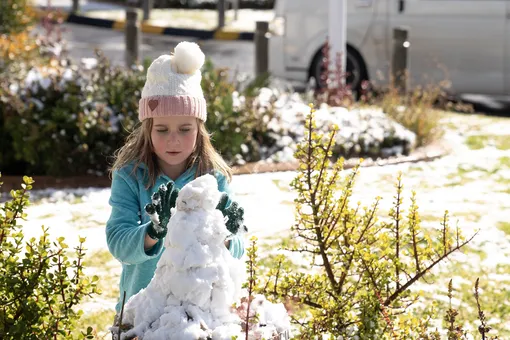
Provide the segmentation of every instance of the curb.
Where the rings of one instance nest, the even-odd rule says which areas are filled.
[[[161,35],[180,36],[191,37],[203,40],[229,40],[250,41],[254,41],[254,32],[238,31],[227,28],[223,28],[215,30],[204,30],[188,28],[166,27],[140,23],[140,31],[143,33],[148,33]],[[115,20],[95,18],[87,16],[40,9],[35,9],[37,18],[41,19],[45,17],[49,14],[51,15],[55,13],[59,18],[62,18],[62,22],[103,28],[123,31],[125,26],[125,20]]]

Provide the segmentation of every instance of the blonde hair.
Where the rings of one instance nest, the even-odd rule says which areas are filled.
[[[121,168],[131,162],[135,163],[132,173],[134,173],[139,165],[143,162],[147,167],[148,173],[144,173],[148,178],[147,188],[154,185],[161,170],[158,165],[157,157],[153,151],[151,137],[151,133],[153,122],[153,118],[147,118],[140,123],[130,134],[127,138],[125,144],[118,150],[114,153],[114,161],[109,173]],[[205,124],[202,120],[197,119],[198,131],[196,144],[194,149],[188,160],[187,169],[196,165],[196,171],[195,178],[216,171],[222,173],[226,178],[229,183],[232,178],[232,170],[223,159],[211,143],[210,135],[207,130]]]

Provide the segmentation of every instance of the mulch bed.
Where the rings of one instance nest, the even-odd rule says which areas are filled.
[[[63,177],[41,176],[31,176],[34,180],[33,189],[38,190],[50,188],[58,189],[71,188],[99,187],[102,188],[108,187],[112,184],[109,176],[83,176]],[[435,144],[423,148],[419,148],[410,155],[377,160],[365,159],[362,165],[363,167],[374,166],[381,166],[411,162],[430,161],[441,157],[450,152],[445,145]],[[233,167],[234,175],[275,172],[292,171],[297,169],[298,162],[270,163],[261,161]],[[22,181],[22,176],[1,176],[0,181],[4,183],[0,188],[0,192],[8,192],[13,189],[19,189]],[[358,159],[347,159],[344,164],[344,169],[352,168],[358,164]]]

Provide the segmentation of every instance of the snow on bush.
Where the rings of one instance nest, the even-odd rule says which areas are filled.
[[[348,109],[341,107],[331,107],[323,105],[315,112],[318,128],[323,131],[328,131],[331,125],[335,124],[340,128],[336,138],[336,147],[332,154],[336,157],[361,157],[382,158],[409,154],[416,146],[416,137],[414,133],[408,130],[390,118],[380,108],[358,108]],[[274,89],[262,88],[258,97],[259,105],[264,106],[272,106],[274,115],[268,123],[268,136],[273,139],[273,143],[267,143],[261,146],[261,159],[273,162],[282,162],[293,161],[297,143],[304,138],[304,122],[306,115],[310,112],[310,108],[297,93],[280,92]]]

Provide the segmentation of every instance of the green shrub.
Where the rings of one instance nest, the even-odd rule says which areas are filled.
[[[31,6],[31,2],[28,0],[3,0],[0,5],[0,22],[2,23],[0,27],[0,35],[5,33],[12,34],[20,33],[26,31],[35,21],[35,13]]]
[[[112,154],[115,149],[121,145],[126,134],[121,123],[127,120],[129,126],[133,125],[134,108],[126,111],[126,105],[132,104],[134,100],[130,98],[129,84],[140,85],[143,73],[125,72],[106,66],[100,66],[97,72],[102,81],[91,83],[91,79],[76,67],[69,67],[59,64],[52,66],[34,68],[17,73],[17,77],[10,76],[8,82],[1,82],[10,86],[3,86],[0,106],[3,113],[3,128],[11,139],[13,159],[25,163],[23,171],[40,175],[71,175],[91,173],[104,173],[108,166],[107,156]],[[115,93],[114,88],[118,91],[124,88],[126,93]]]
[[[62,237],[53,242],[49,239],[48,228],[42,227],[42,234],[38,239],[34,237],[26,241],[21,223],[28,217],[24,211],[29,203],[29,191],[32,187],[33,180],[26,176],[21,190],[11,191],[12,198],[3,204],[0,215],[0,307],[0,339],[69,339],[73,328],[82,325],[76,324],[83,312],[76,309],[82,298],[99,293],[96,288],[98,276],[89,278],[84,275],[82,261],[85,255],[83,245],[85,240],[81,238],[71,260],[69,250]],[[89,337],[93,329],[88,329],[80,338]]]
[[[79,147],[82,143],[83,135],[79,125],[89,117],[82,115],[82,104],[84,100],[84,94],[79,83],[80,76],[75,72],[64,74],[64,68],[46,68],[32,69],[15,81],[11,81],[11,92],[5,92],[2,101],[5,128],[10,134],[15,159],[22,160],[27,163],[25,171],[36,174],[49,173],[60,175],[67,171],[74,173],[85,150],[81,151]]]
[[[237,155],[241,155],[245,161],[257,161],[261,159],[260,152],[260,146],[264,144],[264,136],[267,130],[264,122],[269,121],[272,114],[271,109],[259,104],[257,98],[260,88],[266,86],[268,78],[264,76],[255,79],[247,84],[237,84],[229,80],[229,75],[227,69],[216,69],[209,59],[202,68],[202,85],[207,105],[208,114],[206,124],[208,129],[212,134],[212,141],[219,152],[231,163],[235,163],[238,159]]]
[[[12,62],[23,60],[26,62],[36,59],[38,55],[38,47],[35,39],[32,37],[30,32],[26,31],[25,32],[5,34],[0,35],[0,73],[5,71],[5,70]]]
[[[18,67],[17,72],[7,72],[3,75],[0,93],[1,128],[5,132],[6,142],[3,146],[3,156],[0,160],[4,168],[15,162],[23,164],[19,171],[41,175],[54,175],[101,174],[105,173],[109,165],[108,157],[122,144],[130,129],[136,124],[139,96],[145,80],[145,75],[142,69],[125,70],[119,67],[112,67],[107,59],[98,53],[99,62],[96,69],[89,71],[68,64],[66,60],[35,68]]]
[[[443,116],[441,111],[436,108],[435,103],[442,97],[443,92],[440,86],[431,86],[424,88],[418,88],[403,96],[399,94],[397,89],[391,88],[384,94],[380,100],[380,104],[384,112],[406,128],[415,133],[417,138],[417,146],[422,146],[430,144],[442,136],[444,132],[440,121]]]
[[[282,302],[291,301],[302,303],[302,308],[292,316],[299,325],[300,337],[310,339],[319,334],[328,334],[333,338],[386,339],[420,339],[427,331],[427,319],[417,318],[412,306],[419,296],[408,289],[417,281],[424,278],[434,267],[471,240],[464,240],[458,229],[449,227],[447,211],[441,222],[441,228],[436,231],[422,229],[415,194],[411,197],[411,206],[404,215],[401,174],[397,178],[395,198],[386,221],[378,221],[379,197],[368,208],[351,202],[354,185],[359,166],[343,177],[343,158],[331,164],[331,159],[335,142],[336,127],[327,135],[318,131],[312,111],[306,122],[306,135],[296,151],[296,158],[299,163],[298,173],[291,185],[296,192],[296,223],[291,230],[296,244],[285,246],[283,250],[300,254],[303,261],[310,263],[302,270],[288,257],[281,253],[266,269],[264,282],[260,286],[258,293],[271,294]]]
[[[103,175],[107,171],[114,151],[122,145],[126,137],[138,122],[138,104],[145,81],[145,67],[129,69],[113,66],[100,52],[97,52],[98,65],[90,70],[70,64],[70,61],[51,59],[50,63],[34,67],[24,63],[10,65],[7,71],[0,74],[0,130],[3,134],[0,161],[0,165],[4,172],[18,174],[24,173],[59,176],[91,174]],[[208,103],[208,127],[213,134],[213,143],[230,163],[237,163],[240,153],[245,160],[260,160],[260,146],[264,141],[265,125],[263,119],[271,114],[270,109],[258,104],[256,96],[268,78],[259,78],[247,84],[238,84],[229,80],[225,70],[217,70],[209,60],[203,70],[204,94]]]

